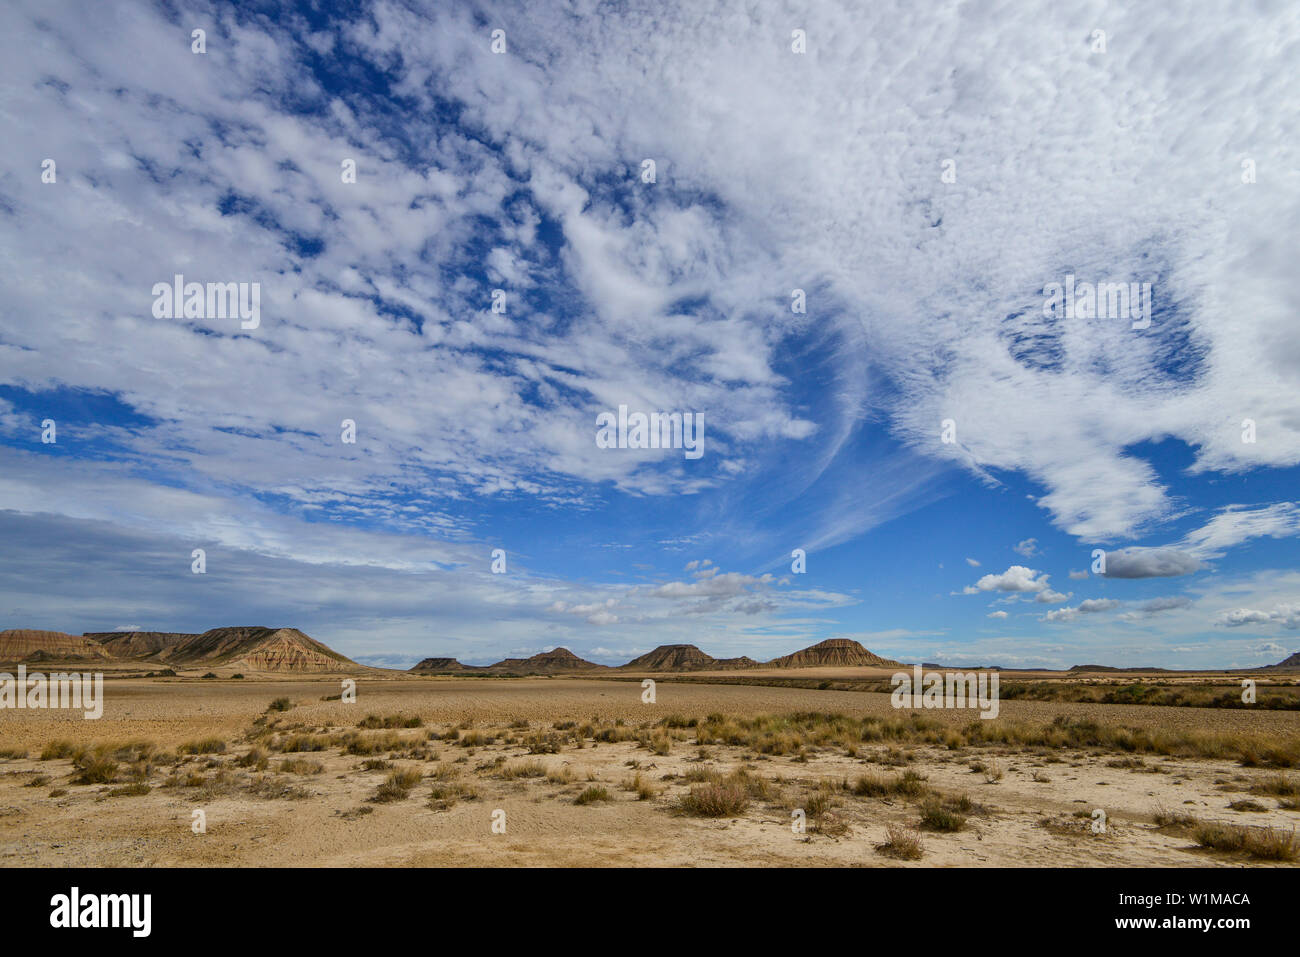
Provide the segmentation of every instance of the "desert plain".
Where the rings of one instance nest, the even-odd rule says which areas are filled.
[[[0,867],[359,866],[1295,866],[1300,803],[1300,710],[1061,700],[1146,683],[1237,691],[1239,676],[1109,674],[1091,677],[1002,673],[1003,691],[1027,684],[1050,688],[1042,700],[1005,693],[996,719],[982,721],[975,710],[897,708],[880,688],[895,668],[809,669],[791,681],[788,673],[655,675],[654,702],[646,702],[641,677],[431,677],[357,668],[355,702],[342,700],[346,674],[146,677],[108,668],[100,720],[65,710],[0,711]],[[1260,696],[1296,693],[1295,676],[1275,676]]]

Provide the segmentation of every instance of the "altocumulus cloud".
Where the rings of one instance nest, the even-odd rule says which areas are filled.
[[[1124,542],[1181,516],[1185,501],[1139,448],[1169,438],[1189,449],[1191,476],[1300,464],[1300,353],[1293,330],[1300,278],[1283,238],[1300,233],[1300,193],[1294,177],[1295,14],[1287,5],[1107,8],[1111,51],[1099,59],[1087,46],[1096,6],[1084,0],[1040,0],[1017,8],[805,4],[808,56],[790,55],[788,7],[759,1],[709,27],[697,10],[637,1],[585,17],[547,6],[369,2],[326,23],[295,9],[183,2],[156,6],[4,4],[0,17],[7,155],[0,169],[0,249],[7,265],[1,314],[0,503],[12,530],[44,532],[23,558],[80,580],[63,553],[131,543],[113,585],[151,568],[158,594],[115,605],[106,586],[71,598],[7,560],[24,583],[4,596],[23,611],[156,624],[168,611],[314,614],[296,595],[325,596],[341,632],[369,647],[379,626],[414,642],[434,618],[455,638],[519,648],[529,627],[569,642],[568,628],[627,627],[626,647],[657,644],[688,615],[716,612],[723,641],[740,640],[726,616],[758,617],[802,603],[821,611],[848,601],[833,589],[793,591],[737,572],[625,587],[581,585],[514,559],[510,586],[485,574],[483,542],[525,507],[583,517],[615,495],[673,505],[683,516],[648,541],[693,541],[703,522],[681,504],[725,489],[723,528],[821,548],[847,541],[932,500],[943,470],[1029,480],[1048,530],[1092,543]],[[1180,543],[1110,552],[1108,578],[1187,576],[1248,537],[1293,537],[1298,510],[1289,503],[1230,507]],[[608,456],[591,441],[594,415],[619,406],[708,411],[710,451],[696,464],[648,450]],[[1153,282],[1158,309],[1147,331],[1107,319],[1045,320],[1041,290],[1066,272]],[[180,270],[192,279],[257,281],[263,291],[260,329],[196,318],[151,319],[147,291]],[[120,406],[118,419],[68,427],[59,457],[26,453],[41,407],[69,395]],[[165,558],[201,540],[227,556],[213,567],[229,591],[203,597],[165,577]],[[1015,565],[966,589],[1060,602],[1045,573]],[[853,456],[864,422],[889,442],[887,456]],[[510,55],[488,53],[485,21],[508,24]],[[59,185],[31,188],[43,157],[59,159]],[[655,188],[630,188],[645,157],[659,160]],[[1261,442],[1241,442],[1239,408],[1256,419]],[[209,54],[189,53],[192,25],[207,25]],[[958,443],[936,442],[937,423],[954,415]],[[356,446],[337,443],[343,418],[358,423]],[[794,288],[809,292],[809,315],[791,315]],[[1250,187],[1238,178],[1245,152],[1260,174]],[[342,159],[356,159],[357,183],[340,183]],[[508,293],[504,313],[489,306],[496,287]]]

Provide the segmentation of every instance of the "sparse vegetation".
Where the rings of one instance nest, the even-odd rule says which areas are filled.
[[[809,712],[788,715],[621,718],[607,710],[576,721],[501,720],[427,727],[404,696],[359,720],[295,711],[288,698],[276,698],[230,749],[221,737],[204,737],[163,752],[152,741],[80,745],[57,739],[39,750],[41,760],[72,758],[72,775],[48,765],[63,781],[107,786],[72,792],[78,807],[166,788],[158,803],[173,806],[233,792],[283,800],[326,794],[335,809],[367,797],[365,811],[406,814],[377,806],[406,800],[428,776],[428,808],[443,811],[483,795],[515,801],[631,804],[634,798],[654,804],[628,813],[723,819],[749,814],[750,823],[788,825],[792,809],[806,813],[809,839],[838,837],[866,826],[876,841],[881,825],[890,825],[878,852],[904,860],[922,859],[924,833],[951,834],[971,829],[978,817],[996,830],[1002,826],[967,795],[938,789],[967,769],[990,784],[1010,777],[1018,799],[1036,790],[1051,807],[1038,809],[1040,828],[1075,840],[1078,855],[1095,854],[1096,840],[1089,833],[1092,803],[1061,806],[1062,790],[1047,783],[1077,778],[1079,768],[1113,768],[1130,789],[1148,785],[1152,796],[1177,794],[1198,806],[1219,787],[1218,815],[1243,824],[1206,823],[1192,813],[1157,807],[1149,818],[1167,834],[1148,838],[1195,861],[1193,846],[1261,861],[1295,860],[1294,831],[1249,825],[1274,808],[1300,810],[1300,775],[1284,771],[1298,749],[1281,736],[1199,732],[1191,722],[1174,728],[1101,727],[1077,715],[1048,724],[960,722],[921,713],[858,717]],[[973,845],[990,833],[983,822],[969,838],[932,838],[933,846],[1006,856],[1006,840]],[[1201,755],[1237,761],[1244,767],[1200,775],[1184,758]],[[16,784],[49,789],[53,778],[27,767],[6,772]],[[962,778],[976,797],[998,792],[982,789],[979,777]],[[1123,772],[1173,775],[1140,782]],[[1140,828],[1119,833],[1122,841],[1143,840]],[[22,758],[29,752],[3,748],[0,758]],[[1079,784],[1100,785],[1097,776],[1085,770]],[[191,735],[225,727],[199,722]],[[335,803],[340,795],[359,787],[348,803]],[[361,812],[333,811],[349,821]],[[335,761],[340,752],[361,759]],[[1117,799],[1116,811],[1134,813]]]
[[[1295,860],[1300,851],[1296,844],[1295,830],[1269,827],[1250,827],[1237,825],[1208,822],[1198,825],[1193,836],[1201,847],[1226,852],[1243,853],[1253,858],[1264,860],[1289,861]]]
[[[698,784],[691,787],[688,793],[681,798],[679,805],[681,811],[690,815],[704,817],[717,817],[734,816],[742,813],[749,807],[750,799],[746,788],[737,782],[729,781],[721,783]]]
[[[1251,799],[1239,799],[1229,803],[1229,809],[1240,812],[1265,812],[1269,809],[1262,804]]]
[[[508,780],[546,776],[546,766],[541,760],[526,760],[510,764],[503,765],[497,773],[502,778]]]
[[[84,752],[73,761],[78,772],[72,783],[83,784],[96,784],[113,782],[117,774],[118,764],[110,756],[103,752],[96,751],[92,752]]]
[[[918,832],[913,829],[891,824],[886,827],[886,840],[882,843],[876,845],[876,850],[885,855],[904,860],[916,860],[922,858],[923,852],[922,843]]]
[[[626,790],[636,793],[639,800],[652,800],[658,796],[659,790],[639,769],[632,778],[623,785]]]
[[[1300,736],[1281,733],[1270,735],[1211,732],[1180,728],[1171,730],[1100,724],[1097,720],[1059,716],[1047,725],[1002,721],[972,721],[961,729],[967,747],[987,746],[1098,749],[1137,754],[1234,759],[1247,766],[1300,767]],[[854,742],[893,742],[899,744],[946,746],[951,727],[933,717],[916,713],[905,716],[855,718],[840,714],[804,712],[781,716],[765,715],[749,718],[711,715],[696,726],[698,743],[743,746],[762,754],[797,754],[802,748],[836,746],[846,748]],[[991,782],[1001,779],[994,763],[984,772]]]
[[[418,716],[411,716],[395,715],[381,716],[370,714],[357,723],[357,727],[365,729],[381,730],[418,728],[424,725],[423,719]]]
[[[952,802],[942,800],[937,796],[930,796],[920,806],[920,812],[921,816],[920,825],[923,829],[940,832],[953,832],[961,830],[965,826],[966,817],[957,811]]]
[[[265,753],[259,747],[255,747],[234,761],[236,765],[242,768],[250,768],[259,771],[265,770],[268,766],[268,759]]]
[[[151,789],[149,785],[142,782],[137,782],[109,789],[106,796],[110,797],[133,796],[141,796],[150,793]]]
[[[479,793],[476,787],[470,784],[452,780],[441,780],[435,782],[431,790],[429,806],[436,810],[446,810],[452,807],[460,800],[473,800],[477,798]]]
[[[1255,783],[1251,788],[1252,793],[1263,795],[1270,795],[1283,798],[1291,798],[1300,797],[1300,782],[1279,773],[1267,777]]]
[[[525,736],[523,743],[531,754],[550,754],[559,753],[563,747],[564,739],[562,735],[554,732],[543,733],[539,732]]]
[[[178,753],[193,755],[225,753],[226,749],[226,742],[219,738],[212,737],[183,743],[178,749]]]
[[[298,758],[293,759],[283,759],[278,766],[278,771],[282,773],[289,773],[308,776],[320,774],[325,770],[321,762]]]
[[[413,788],[418,785],[422,778],[421,772],[412,768],[400,768],[390,772],[371,800],[377,803],[387,803],[406,799]]]
[[[610,795],[605,787],[596,785],[592,785],[583,790],[575,799],[574,803],[578,805],[585,805],[600,802],[605,802],[610,800]]]
[[[41,761],[53,760],[67,758],[76,758],[84,752],[84,748],[69,741],[61,739],[50,742],[44,747],[40,756]]]
[[[903,797],[915,799],[924,795],[929,790],[924,776],[913,769],[907,769],[902,775],[891,777],[875,774],[862,775],[853,786],[853,791],[857,796],[872,797]]]

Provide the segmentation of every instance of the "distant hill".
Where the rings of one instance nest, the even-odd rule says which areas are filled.
[[[159,661],[174,665],[204,666],[225,665],[259,671],[320,672],[340,670],[346,667],[360,667],[354,662],[294,628],[228,627],[212,629],[199,635],[192,635],[165,647],[153,657]]]
[[[874,654],[857,642],[849,639],[830,639],[764,664],[746,656],[731,658],[715,658],[692,644],[662,645],[618,667],[622,671],[659,673],[742,670],[768,667],[783,668],[838,667],[854,666],[901,667],[900,663]],[[564,647],[527,658],[509,658],[487,666],[467,666],[450,657],[429,657],[409,670],[414,673],[435,674],[559,674],[617,670],[579,658]]]
[[[165,649],[197,635],[190,633],[174,633],[142,631],[128,632],[85,633],[83,637],[96,641],[112,656],[122,658],[145,657],[158,654]]]
[[[763,667],[776,668],[840,667],[866,666],[887,667],[902,667],[900,662],[883,658],[871,652],[855,640],[839,638],[825,640],[802,650],[767,662]]]
[[[110,654],[99,642],[83,637],[56,631],[29,629],[11,629],[0,632],[0,661],[19,662],[28,659],[35,661],[75,659],[109,658]]]
[[[1118,667],[1093,664],[1071,666],[1068,672],[1125,672],[1160,673],[1169,671],[1170,669],[1151,667]]]
[[[1300,670],[1300,652],[1296,652],[1277,664],[1266,666],[1269,670]]]
[[[480,672],[488,670],[479,666],[471,666],[460,663],[457,659],[448,657],[431,657],[424,659],[408,670],[414,673],[430,673],[434,674],[451,673]]]
[[[560,647],[547,652],[543,652],[525,659],[507,659],[489,667],[490,669],[507,670],[519,669],[532,673],[560,673],[574,671],[607,670],[607,666],[600,665],[578,657],[566,648]]]
[[[442,657],[433,657],[425,659],[408,671],[417,673],[454,674],[465,673],[488,674],[560,674],[576,672],[610,670],[605,666],[582,659],[567,649],[562,647],[525,658],[508,658],[487,666],[475,666],[462,664],[454,658]]]
[[[716,659],[690,644],[662,645],[649,652],[634,659],[620,668],[632,671],[656,671],[661,672],[715,670],[736,670],[757,667],[759,663],[748,657],[725,659]]]

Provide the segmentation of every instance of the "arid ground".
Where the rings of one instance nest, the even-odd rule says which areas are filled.
[[[401,678],[360,676],[355,704],[342,702],[340,676],[278,679],[107,678],[103,719],[84,721],[79,712],[7,710],[0,714],[0,864],[7,866],[479,866],[686,866],[769,865],[888,866],[1294,866],[1300,809],[1300,711],[1004,699],[998,719],[981,721],[976,711],[895,709],[886,693],[707,682],[709,676],[659,677],[654,704],[643,703],[640,681],[575,678]],[[884,679],[885,672],[828,678]]]

